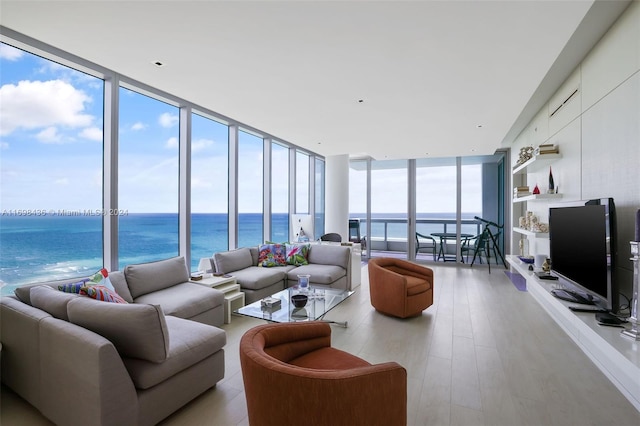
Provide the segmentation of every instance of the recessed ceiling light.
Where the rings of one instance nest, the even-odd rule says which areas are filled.
[[[359,99],[358,102],[358,103],[362,103],[365,101],[363,99]]]
[[[164,63],[160,61],[155,61],[152,63],[158,67],[163,67],[164,65]]]

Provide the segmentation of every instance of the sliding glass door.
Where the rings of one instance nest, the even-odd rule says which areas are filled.
[[[504,162],[502,153],[490,156],[384,161],[365,159],[353,160],[350,165],[350,217],[361,219],[361,234],[366,235],[365,229],[369,226],[367,257],[385,256],[398,257],[427,262],[440,261],[466,261],[460,255],[465,239],[476,236],[481,230],[482,222],[476,219],[485,217],[496,222],[503,216],[504,204],[501,192],[504,187],[504,167],[499,166]]]

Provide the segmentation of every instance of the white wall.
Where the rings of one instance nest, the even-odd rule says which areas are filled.
[[[326,206],[325,227],[325,233],[337,233],[341,235],[343,241],[348,241],[349,197],[349,159],[348,155],[338,155],[334,156],[329,156],[325,158],[326,169],[325,174],[325,202]],[[320,237],[316,235],[316,240]]]
[[[562,201],[608,197],[614,197],[617,213],[617,270],[622,292],[630,297],[632,276],[629,241],[633,240],[635,211],[640,207],[640,2],[633,2],[625,12],[598,43],[514,142],[512,149],[512,167],[517,162],[519,149],[529,145],[536,146],[547,141],[559,145],[562,158],[552,164],[555,183],[563,196]],[[514,204],[512,220],[515,225],[525,209],[532,211],[544,222],[548,221],[548,201],[531,202]],[[531,187],[536,183],[545,189],[549,173],[547,169],[527,175],[527,180]],[[548,240],[530,237],[530,248],[533,253],[549,253]],[[549,116],[576,88],[579,92],[553,116]],[[513,233],[512,246],[516,251],[520,235]]]

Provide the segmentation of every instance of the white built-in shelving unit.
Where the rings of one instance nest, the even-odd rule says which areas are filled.
[[[634,406],[640,411],[640,352],[638,348],[639,343],[622,335],[621,328],[602,326],[598,324],[594,313],[572,311],[567,307],[574,304],[558,299],[551,294],[551,290],[558,285],[558,281],[540,280],[533,272],[528,270],[529,265],[522,262],[515,256],[509,255],[505,258],[513,268],[526,279],[527,291],[593,362]]]

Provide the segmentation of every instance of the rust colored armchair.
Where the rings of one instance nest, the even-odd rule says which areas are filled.
[[[420,315],[422,311],[433,304],[433,270],[402,259],[388,258],[374,258],[369,261],[368,266],[371,304],[379,312],[401,318],[405,318]]]
[[[329,324],[321,322],[267,324],[252,328],[243,335],[240,344],[240,357],[250,426],[303,424],[308,425],[368,425],[407,425],[407,374],[405,369],[394,361],[372,365],[364,360],[341,350],[331,347],[331,329]]]

